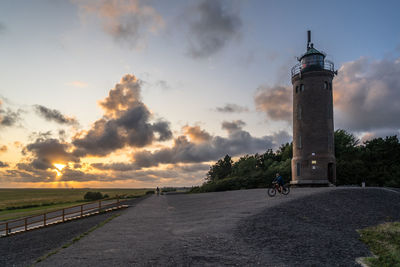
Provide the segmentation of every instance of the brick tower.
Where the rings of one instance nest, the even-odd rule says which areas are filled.
[[[301,186],[327,186],[336,182],[336,163],[334,151],[333,99],[332,92],[332,81],[336,73],[333,62],[329,61],[325,59],[325,54],[314,48],[311,42],[311,32],[308,31],[307,51],[297,60],[300,62],[291,69],[291,73],[293,88],[293,157],[291,165],[292,173],[292,179],[291,184]]]

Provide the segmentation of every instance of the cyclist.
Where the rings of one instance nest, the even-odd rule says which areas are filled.
[[[279,175],[279,173],[276,173],[276,178],[274,180],[275,183],[276,181],[279,186],[279,190],[281,194],[283,192],[284,182],[282,176]]]

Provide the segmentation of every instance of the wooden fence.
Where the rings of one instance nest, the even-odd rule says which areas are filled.
[[[115,199],[107,200],[101,200],[94,202],[78,205],[57,210],[48,212],[41,214],[3,222],[0,222],[0,236],[5,236],[19,232],[25,231],[47,226],[53,224],[59,223],[74,219],[79,218],[101,212],[106,210],[120,208],[126,206],[121,204],[119,198]]]

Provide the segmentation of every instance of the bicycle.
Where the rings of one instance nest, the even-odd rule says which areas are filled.
[[[290,192],[290,187],[289,187],[285,185],[281,188],[283,188],[282,193],[279,184],[276,182],[272,182],[272,186],[269,188],[268,189],[268,194],[270,197],[274,197],[276,194],[276,192],[278,192],[284,195],[288,195]]]

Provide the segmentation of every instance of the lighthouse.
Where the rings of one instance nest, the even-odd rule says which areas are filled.
[[[326,54],[316,49],[311,41],[311,32],[308,31],[307,51],[298,59],[299,63],[294,66],[291,70],[291,79],[293,87],[293,156],[291,164],[292,174],[291,184],[299,186],[327,186],[336,182],[336,165],[334,145],[334,136],[332,80],[337,73],[334,69],[334,63],[325,59]]]

